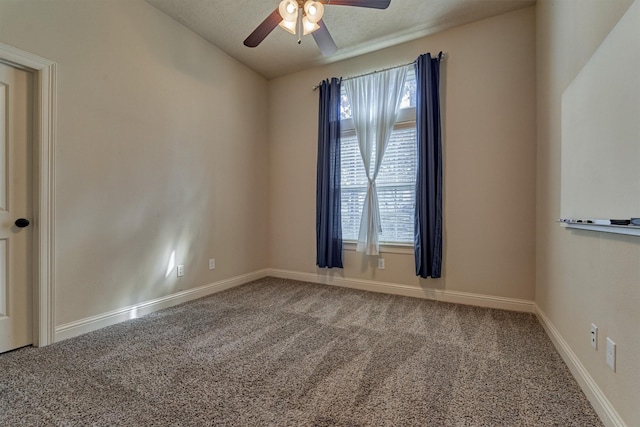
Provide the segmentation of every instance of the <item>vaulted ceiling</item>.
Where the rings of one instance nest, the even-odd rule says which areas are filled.
[[[301,44],[297,45],[297,38],[277,26],[257,48],[247,48],[242,41],[279,5],[279,0],[145,0],[150,4],[187,27],[250,68],[269,79],[316,66],[349,58],[425,36],[446,29],[533,5],[536,0],[392,0],[389,8],[383,10],[344,6],[326,5],[323,19],[338,48],[337,52],[329,57],[323,57],[311,35],[304,36]]]

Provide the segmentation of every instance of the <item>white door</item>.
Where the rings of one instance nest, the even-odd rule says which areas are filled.
[[[31,73],[0,63],[0,353],[31,344],[33,324],[32,307],[32,255],[33,205],[32,191],[33,183],[32,162],[33,158],[32,137],[32,111],[33,81]]]

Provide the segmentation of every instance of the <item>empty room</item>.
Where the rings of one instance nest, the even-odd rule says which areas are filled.
[[[0,426],[214,425],[259,426],[640,426],[640,0],[0,0],[0,395]]]

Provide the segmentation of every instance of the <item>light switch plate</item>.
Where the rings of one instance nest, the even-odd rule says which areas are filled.
[[[615,372],[616,347],[616,345],[608,336],[607,338],[606,358],[606,362],[609,367]]]

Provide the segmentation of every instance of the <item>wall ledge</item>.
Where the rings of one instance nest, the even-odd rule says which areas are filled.
[[[625,427],[627,426],[595,381],[557,329],[543,311],[534,303],[536,315],[559,353],[590,402],[598,415],[604,424],[609,427]]]
[[[627,226],[619,225],[609,225],[589,224],[567,223],[561,223],[561,227],[562,226],[569,229],[577,229],[608,233],[617,234],[640,236],[640,227],[631,225]]]

